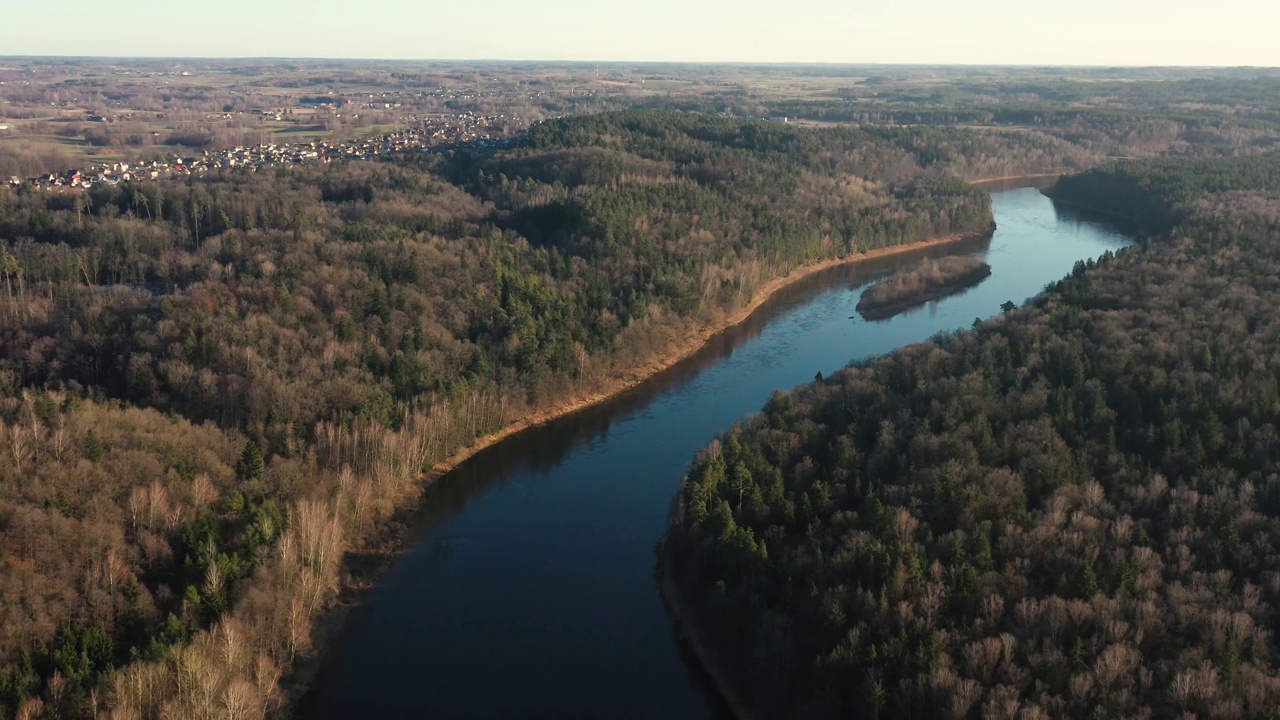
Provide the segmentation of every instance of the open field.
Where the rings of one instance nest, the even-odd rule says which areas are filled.
[[[112,163],[161,163],[241,147],[351,142],[434,121],[473,126],[480,117],[487,137],[507,137],[547,118],[624,109],[672,109],[822,127],[850,126],[919,126],[923,144],[929,128],[958,126],[989,138],[1016,132],[1032,157],[1008,160],[965,153],[973,168],[951,168],[971,179],[1033,170],[1046,173],[1087,167],[1110,158],[1260,154],[1280,149],[1280,71],[1266,69],[1064,68],[606,63],[398,62],[298,60],[160,60],[0,58],[0,178],[27,179]],[[947,164],[950,157],[934,153],[925,160]]]

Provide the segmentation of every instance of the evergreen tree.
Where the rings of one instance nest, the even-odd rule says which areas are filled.
[[[249,439],[246,443],[236,466],[237,478],[243,481],[260,479],[264,473],[265,465],[262,454],[257,442],[253,439]]]

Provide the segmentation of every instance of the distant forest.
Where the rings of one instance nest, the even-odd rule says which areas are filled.
[[[424,471],[483,436],[531,414],[605,388],[747,303],[765,283],[806,264],[937,237],[985,232],[992,223],[989,197],[951,174],[932,149],[975,142],[971,132],[886,130],[822,129],[669,113],[629,112],[538,124],[517,146],[494,154],[413,157],[95,187],[86,193],[0,190],[0,623],[0,718],[109,716],[114,718],[261,717],[279,714],[304,680],[291,669],[314,652],[315,621],[351,580],[346,551],[378,552],[391,510],[414,496]]]
[[[1273,718],[1280,701],[1276,631],[1280,599],[1280,319],[1280,160],[1264,159],[1126,161],[1062,179],[1052,196],[1129,219],[1148,234],[1140,245],[1084,263],[1023,308],[850,367],[811,385],[782,393],[703,452],[687,476],[659,558],[687,615],[710,638],[736,689],[763,718]]]

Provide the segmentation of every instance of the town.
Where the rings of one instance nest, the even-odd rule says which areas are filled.
[[[7,186],[49,190],[74,190],[135,180],[155,180],[163,177],[197,175],[213,170],[257,170],[264,167],[275,167],[314,162],[326,163],[341,159],[369,159],[416,151],[445,153],[464,145],[472,149],[494,149],[505,146],[512,136],[503,130],[512,120],[504,115],[481,115],[465,112],[453,115],[422,117],[408,116],[409,127],[382,135],[339,141],[320,140],[292,143],[270,143],[246,147],[234,147],[215,150],[193,150],[191,154],[171,154],[160,160],[100,163],[61,172],[50,172],[33,177],[9,177]]]

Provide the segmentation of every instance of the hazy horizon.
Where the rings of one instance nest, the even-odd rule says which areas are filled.
[[[1274,67],[1280,64],[1280,49],[1271,34],[1280,21],[1280,9],[1262,0],[1223,0],[1210,6],[1172,7],[1158,0],[1077,0],[1068,11],[1022,0],[987,0],[961,5],[939,0],[924,0],[892,6],[834,0],[807,0],[784,7],[759,0],[655,0],[638,9],[578,0],[547,0],[541,3],[495,0],[481,9],[452,4],[437,7],[408,5],[389,0],[366,0],[356,9],[335,0],[287,1],[267,4],[241,0],[226,0],[217,8],[176,6],[156,0],[121,0],[107,11],[84,0],[63,0],[36,4],[9,3],[0,36],[0,51],[6,56],[208,59],[295,59],[544,62],[641,62],[763,64],[1072,66],[1091,67]]]
[[[805,61],[697,60],[583,59],[469,57],[394,57],[275,55],[139,55],[117,54],[88,55],[44,54],[0,54],[0,60],[19,60],[210,61],[242,61],[412,63],[524,65],[675,65],[743,67],[765,66],[788,67],[827,67],[974,68],[1004,68],[1023,69],[1046,68],[1121,69],[1237,69],[1280,70],[1280,62],[1272,65],[1224,64],[1195,64],[1051,63],[912,62]]]

